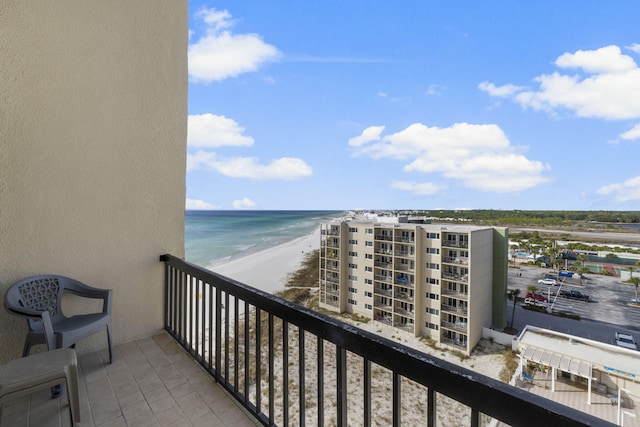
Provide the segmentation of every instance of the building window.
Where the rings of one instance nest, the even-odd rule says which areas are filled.
[[[365,271],[368,272],[372,272],[373,270],[373,268],[369,266],[365,266]]]
[[[427,298],[435,300],[439,300],[439,295],[434,293],[427,293],[426,296]]]
[[[426,251],[429,254],[434,254],[438,255],[440,252],[439,253],[439,248],[427,248]]]
[[[349,256],[353,257],[357,257],[358,253],[357,255],[357,252],[353,251],[349,251],[348,254]]]
[[[370,304],[365,304],[365,309],[370,310],[372,310],[372,305]]]
[[[355,227],[349,227],[349,232],[354,233],[358,231],[359,230]]]
[[[439,270],[439,264],[435,263],[427,263],[426,266],[426,268],[435,270]]]
[[[371,228],[366,228],[365,230],[365,234],[373,234],[373,229]]]
[[[357,244],[357,240],[355,239],[350,239],[349,242],[349,244],[355,245]]]
[[[353,281],[357,281],[357,279],[358,281],[357,276],[353,275],[348,275],[348,280]]]
[[[373,254],[365,254],[365,259],[373,259]]]
[[[426,278],[426,280],[425,280],[427,284],[435,285],[439,285],[439,279],[433,278]]]
[[[350,263],[349,262],[348,267],[353,269],[357,269],[357,264],[354,263]]]
[[[426,308],[426,312],[429,314],[434,315],[439,315],[439,311],[438,309],[430,308]]]
[[[365,284],[370,285],[374,284],[372,283],[374,282],[370,279],[365,279]]]
[[[439,233],[426,233],[427,238],[430,239],[439,239],[440,237]]]
[[[439,329],[439,327],[437,324],[429,323],[431,322],[426,322],[425,324],[427,328],[438,331],[437,330]]]
[[[349,286],[348,291],[355,294],[357,293],[357,289],[355,288],[350,287]]]
[[[356,304],[357,306],[357,304],[356,300],[352,299],[348,299],[348,303],[355,306]]]
[[[365,291],[365,297],[372,297],[372,293],[367,291]]]
[[[371,241],[366,241],[365,244],[365,246],[370,247],[374,246],[373,245],[373,242]]]

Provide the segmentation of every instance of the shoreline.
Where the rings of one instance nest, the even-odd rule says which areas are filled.
[[[288,276],[298,270],[307,253],[320,248],[320,225],[312,233],[282,244],[217,265],[209,270],[227,277],[272,294],[283,289]]]

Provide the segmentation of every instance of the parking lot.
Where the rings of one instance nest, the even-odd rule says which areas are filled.
[[[580,279],[568,278],[558,286],[549,286],[537,283],[539,279],[543,279],[546,274],[552,273],[551,269],[525,266],[517,268],[509,268],[508,288],[513,289],[517,288],[521,290],[520,297],[524,298],[528,286],[534,285],[538,288],[538,292],[546,296],[560,290],[577,290],[590,296],[589,302],[551,296],[549,302],[554,312],[562,312],[579,316],[582,320],[591,320],[616,325],[623,329],[640,332],[640,307],[633,307],[629,305],[635,295],[634,286],[622,283],[619,278],[589,274],[585,276],[584,285],[580,285]]]

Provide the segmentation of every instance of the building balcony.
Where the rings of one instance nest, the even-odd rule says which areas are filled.
[[[464,412],[466,421],[455,425],[487,425],[492,418],[513,426],[561,425],[565,426],[608,425],[606,421],[482,375],[390,340],[229,279],[169,255],[165,255],[165,333],[115,347],[113,364],[106,363],[108,351],[81,355],[79,363],[82,426],[129,425],[212,425],[242,427],[287,425],[374,425],[385,419],[385,425],[436,425],[438,411],[448,411],[449,399],[459,402],[454,415]],[[1,426],[69,425],[66,397],[52,400],[47,391],[3,402]],[[381,371],[393,384],[386,391],[375,390],[372,385]],[[392,318],[375,309],[374,320],[390,324]],[[420,422],[405,419],[414,405],[421,415]],[[386,393],[382,400],[373,401],[375,393]],[[463,347],[443,336],[442,342]]]
[[[393,239],[394,238],[390,235],[380,234],[376,235],[375,235],[374,239],[376,240],[385,241],[392,241]]]
[[[442,343],[451,346],[456,347],[462,349],[466,351],[466,342],[464,342],[450,338],[442,337],[441,340]]]
[[[446,312],[460,314],[467,315],[468,311],[466,308],[464,308],[443,304],[441,306],[441,311]]]
[[[375,261],[374,264],[374,266],[386,269],[390,269],[392,266],[392,262],[379,261]]]
[[[468,275],[464,274],[460,274],[447,272],[442,272],[442,276],[443,278],[448,280],[466,283],[468,282]]]
[[[395,251],[395,256],[400,257],[409,258],[413,258],[415,254],[414,252],[408,251]]]
[[[415,243],[415,239],[411,237],[407,237],[397,236],[396,237],[394,240],[395,242],[404,243],[411,243],[411,244]]]
[[[469,261],[468,257],[442,257],[442,262],[445,263],[455,264],[462,265],[468,265],[468,261]]]
[[[391,296],[392,294],[392,290],[390,289],[385,289],[377,287],[374,287],[374,294],[384,295],[387,296]]]
[[[447,288],[442,288],[441,291],[442,294],[445,295],[459,299],[466,300],[468,299],[468,293],[459,290]]]
[[[460,332],[466,333],[468,324],[467,322],[463,322],[459,321],[455,322],[451,322],[442,320],[441,323],[441,327]]]
[[[395,298],[398,299],[409,301],[411,301],[413,300],[412,296],[411,298],[407,292],[397,291],[395,294]]]
[[[393,254],[393,250],[389,248],[382,248],[376,247],[378,248],[374,248],[374,253],[377,254],[387,255],[391,255]]]
[[[466,241],[462,241],[444,240],[443,238],[442,242],[442,246],[444,247],[463,248],[468,248],[468,242]]]

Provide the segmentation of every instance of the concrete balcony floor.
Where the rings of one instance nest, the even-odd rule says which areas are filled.
[[[261,425],[252,417],[189,356],[168,334],[163,334],[114,347],[114,363],[109,365],[107,351],[79,355],[81,426],[109,427],[130,426],[216,426],[251,427]],[[71,426],[66,393],[60,399],[51,399],[49,390],[43,390],[26,397],[7,401],[3,407],[0,425],[10,427],[45,426]]]

